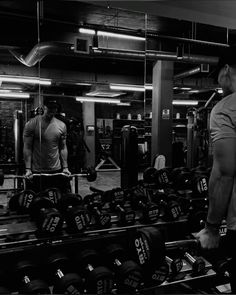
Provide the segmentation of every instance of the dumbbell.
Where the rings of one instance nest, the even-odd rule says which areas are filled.
[[[198,275],[204,273],[206,265],[205,266],[205,261],[200,257],[193,257],[190,253],[186,252],[185,251],[183,255],[187,262],[191,265],[192,269],[192,274],[193,276]]]
[[[163,261],[161,265],[154,265],[156,264],[151,265],[147,268],[144,268],[143,272],[145,273],[144,279],[144,283],[146,288],[150,287],[155,286],[161,285],[168,277],[169,273],[169,266],[167,262],[165,261]]]
[[[36,197],[32,202],[29,208],[30,215],[32,219],[36,224],[38,229],[38,233],[42,235],[50,235],[57,234],[61,231],[63,223],[63,219],[61,213],[56,209],[54,204],[50,199],[42,197]]]
[[[19,293],[22,294],[49,294],[51,293],[49,287],[46,282],[38,277],[39,268],[31,261],[27,259],[28,260],[22,260],[17,262],[15,269],[16,273],[16,277],[19,284]]]
[[[143,179],[145,183],[155,183],[158,187],[159,188],[164,188],[168,186],[170,181],[169,176],[169,169],[164,168],[159,170],[153,167],[149,167],[145,169],[143,173]]]
[[[192,193],[192,178],[193,176],[191,172],[186,170],[187,169],[182,168],[178,168],[174,174],[174,170],[172,173],[173,184],[173,188],[177,190],[178,192],[191,191]]]
[[[182,209],[177,199],[178,199],[176,195],[175,194],[171,194],[167,195],[163,192],[157,192],[153,197],[153,202],[154,200],[156,204],[157,203],[160,209],[160,216],[163,220],[168,221],[172,221],[176,220],[180,217],[182,213]]]
[[[54,204],[56,206],[57,206],[62,198],[62,194],[60,190],[57,188],[51,187],[39,193],[40,196],[43,197],[50,199]]]
[[[216,270],[217,275],[221,276],[222,277],[229,278],[230,276],[230,268],[231,268],[230,264],[232,263],[231,258],[227,258],[229,257],[222,259],[221,259],[215,263],[214,262],[214,267],[213,265],[215,272]]]
[[[113,288],[114,284],[114,276],[112,271],[106,267],[101,265],[99,255],[96,250],[90,249],[86,249],[81,251],[77,256],[76,254],[75,260],[79,268],[81,273],[84,273],[85,279],[85,287],[87,293],[98,294],[110,294]]]
[[[127,257],[125,249],[119,244],[110,244],[109,246],[105,248],[105,254],[109,259],[113,265],[115,269],[118,286],[119,291],[125,292],[138,290],[142,284],[143,280],[143,277],[141,267],[135,262],[131,260],[128,260]]]
[[[153,227],[144,227],[146,228],[137,229],[134,238],[130,247],[133,251],[135,261],[142,267],[143,272],[144,276],[145,286],[149,286],[158,285],[162,284],[168,276],[169,272],[169,267],[165,259],[166,253],[166,249],[165,245],[164,238],[159,228]]]
[[[36,196],[36,194],[34,191],[30,190],[25,190],[16,194],[11,197],[8,203],[8,207],[10,211],[15,211],[20,214],[25,214],[29,213],[29,208],[31,203]]]
[[[188,218],[188,222],[187,224],[189,232],[194,233],[199,231],[205,227],[205,222],[207,218],[207,208],[190,208],[189,211]]]
[[[96,192],[102,195],[102,197],[103,201],[109,203],[110,209],[117,212],[118,214],[118,225],[122,226],[126,226],[134,224],[136,215],[134,210],[132,210],[128,204],[125,199],[125,193],[123,189],[118,187],[110,190],[104,191],[98,189],[93,187],[89,187],[91,191]]]
[[[135,211],[131,209],[127,202],[125,202],[125,195],[124,190],[123,190],[120,188],[115,188],[113,189],[112,189],[109,195],[109,202],[111,209],[117,212],[118,214],[118,224],[122,226],[126,226],[133,225],[135,221],[135,217],[136,215]]]
[[[142,217],[140,221],[146,223],[153,223],[158,221],[160,212],[159,207],[159,206],[148,199],[148,196],[145,195],[145,189],[141,186],[143,185],[138,185],[131,189],[126,191],[126,197],[128,201],[130,199],[132,205],[135,210],[140,209],[142,213]]]
[[[169,268],[171,271],[172,276],[174,276],[178,274],[181,270],[183,266],[183,260],[180,258],[172,258],[168,256],[165,256],[165,259],[167,263],[169,266]]]
[[[91,214],[95,221],[95,225],[96,225],[102,228],[106,228],[110,227],[111,223],[111,216],[109,213],[101,211],[103,204],[102,195],[99,193],[93,193],[89,195],[86,195],[84,198],[84,203]]]
[[[88,226],[90,221],[90,217],[88,212],[82,205],[82,198],[80,195],[76,194],[68,193],[60,199],[58,206],[59,206],[59,209],[63,216],[66,222],[67,226],[66,228],[69,233],[79,233],[85,231]]]
[[[56,252],[48,258],[47,265],[49,266],[50,270],[50,275],[51,275],[54,282],[53,287],[53,294],[81,294],[82,291],[83,293],[83,281],[81,277],[76,273],[67,271],[71,267],[70,264],[71,264],[68,257],[63,253]]]

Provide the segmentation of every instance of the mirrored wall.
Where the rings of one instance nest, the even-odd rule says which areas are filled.
[[[11,164],[12,172],[17,172],[14,165],[19,165],[20,172],[24,173],[23,148],[23,131],[27,122],[34,122],[27,125],[27,134],[41,158],[38,163],[39,170],[47,172],[45,168],[45,134],[50,137],[54,134],[47,134],[49,122],[45,122],[45,101],[55,100],[57,104],[57,113],[53,115],[64,123],[67,129],[68,166],[71,173],[78,173],[90,166],[103,171],[110,170],[119,171],[121,163],[121,130],[124,125],[132,125],[137,127],[138,136],[139,156],[138,160],[140,168],[147,166],[144,111],[145,93],[144,81],[145,67],[145,14],[114,8],[110,5],[99,4],[95,5],[77,1],[47,1],[37,0],[29,4],[28,1],[12,1],[12,4],[1,4],[2,17],[1,21],[3,26],[8,29],[1,47],[1,106],[1,164]],[[14,31],[10,24],[15,22]],[[17,95],[13,97],[14,91]]]

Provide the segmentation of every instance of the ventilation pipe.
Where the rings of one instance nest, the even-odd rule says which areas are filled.
[[[202,64],[206,63],[211,64],[217,64],[218,60],[218,57],[207,56],[197,55],[183,55],[180,60],[175,53],[171,52],[157,51],[132,51],[115,49],[103,48],[91,48],[91,54],[95,56],[107,57],[111,57],[120,59],[139,60],[144,60],[145,57],[151,60],[162,60],[179,61],[189,63],[197,63]],[[75,54],[73,45],[64,43],[56,42],[42,42],[33,47],[31,51],[25,56],[15,50],[10,50],[14,57],[18,59],[22,63],[27,66],[30,67],[34,66],[37,62],[41,61],[45,56],[54,54],[55,55],[73,55]]]
[[[18,60],[26,66],[31,67],[33,66],[42,60],[45,56],[50,55],[68,54],[72,52],[72,46],[71,44],[56,42],[42,42],[37,44],[36,44],[27,55],[24,55],[15,50],[9,50],[12,55]]]

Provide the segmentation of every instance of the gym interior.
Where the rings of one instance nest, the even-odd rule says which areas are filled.
[[[212,294],[231,293],[228,270],[230,259],[223,248],[216,251],[202,251],[194,235],[204,226],[208,207],[208,182],[212,164],[212,151],[209,133],[209,116],[213,107],[222,97],[222,92],[212,74],[217,64],[221,49],[236,42],[235,2],[229,1],[145,1],[84,1],[9,0],[0,2],[1,27],[0,50],[0,250],[1,257],[0,278],[0,294]],[[61,105],[57,117],[65,123],[67,128],[68,167],[72,176],[60,175],[62,183],[65,176],[70,179],[71,191],[65,194],[57,187],[43,187],[38,191],[26,190],[25,167],[23,152],[23,132],[26,122],[43,114],[44,99],[51,96]],[[223,221],[220,231],[223,241],[226,231],[226,226]],[[51,176],[40,174],[40,179]]]

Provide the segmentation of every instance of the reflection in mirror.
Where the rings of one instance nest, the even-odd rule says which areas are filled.
[[[120,171],[121,159],[121,129],[124,125],[131,124],[137,127],[138,137],[138,160],[140,168],[145,165],[144,130],[144,62],[145,37],[144,14],[119,9],[119,8],[95,5],[76,1],[37,1],[29,6],[22,0],[22,7],[16,4],[15,8],[21,16],[17,28],[18,38],[16,34],[10,40],[16,40],[16,44],[10,44],[8,55],[16,68],[3,72],[14,77],[27,79],[16,84],[22,87],[20,91],[26,92],[29,97],[21,101],[21,108],[24,114],[24,125],[30,118],[39,129],[37,136],[39,144],[35,150],[41,155],[37,172],[51,172],[62,171],[63,167],[73,173],[78,173],[90,166],[107,169],[102,163],[103,158],[109,156],[108,169]],[[44,105],[44,100],[55,100],[60,104],[56,115],[60,119],[59,128],[61,133],[59,142],[63,145],[64,131],[66,126],[68,155],[61,153],[61,145],[56,157],[55,163],[51,166],[43,166],[50,158],[48,153],[41,154],[46,147],[43,135],[48,129],[49,122],[44,121],[48,107]],[[31,168],[32,160],[29,155],[25,168]],[[29,133],[33,127],[29,125]],[[31,78],[38,79],[32,82]]]
[[[1,17],[0,21],[1,27],[5,30],[2,36],[1,41],[0,61],[1,65],[0,76],[0,165],[0,169],[3,169],[3,173],[18,174],[23,174],[25,171],[23,157],[23,131],[24,125],[28,120],[30,116],[30,111],[34,105],[34,101],[32,92],[37,91],[38,77],[37,69],[29,70],[19,62],[15,55],[18,48],[26,48],[33,45],[37,40],[38,36],[37,25],[37,7],[36,2],[14,1],[7,2],[5,1],[0,3]],[[21,188],[21,181],[17,181],[18,187]],[[9,188],[14,186],[10,179]]]
[[[162,154],[166,157],[166,165],[173,167],[186,166],[190,167],[202,164],[207,165],[208,152],[207,143],[207,135],[208,131],[205,129],[196,136],[187,132],[188,121],[187,117],[189,112],[195,111],[204,106],[206,102],[211,96],[217,86],[209,73],[213,70],[216,63],[220,48],[225,47],[225,42],[227,35],[227,29],[188,21],[163,17],[149,14],[147,17],[146,28],[146,48],[145,53],[146,83],[151,83],[153,88],[152,93],[152,99],[145,93],[145,109],[151,102],[152,114],[151,160],[152,164],[156,156]],[[187,153],[193,150],[194,157],[190,155],[191,161],[187,163]],[[202,126],[207,126],[207,119],[205,119]],[[195,140],[190,140],[192,136]]]
[[[103,170],[109,170],[120,171],[121,159],[121,129],[124,125],[131,124],[137,126],[139,141],[139,160],[141,168],[144,162],[144,81],[143,77],[144,65],[144,14],[121,10],[117,8],[95,5],[72,1],[45,1],[43,7],[43,17],[40,22],[40,42],[33,46],[24,57],[24,62],[30,67],[40,64],[40,78],[51,79],[51,85],[47,87],[41,87],[40,97],[44,99],[53,98],[60,103],[61,113],[55,117],[63,121],[67,128],[67,138],[66,142],[68,151],[67,161],[62,165],[67,166],[71,173],[78,173],[90,166],[97,167],[98,171]],[[41,136],[45,128],[42,121]],[[108,159],[108,163],[104,163],[104,158]],[[60,154],[60,160],[64,157]]]

